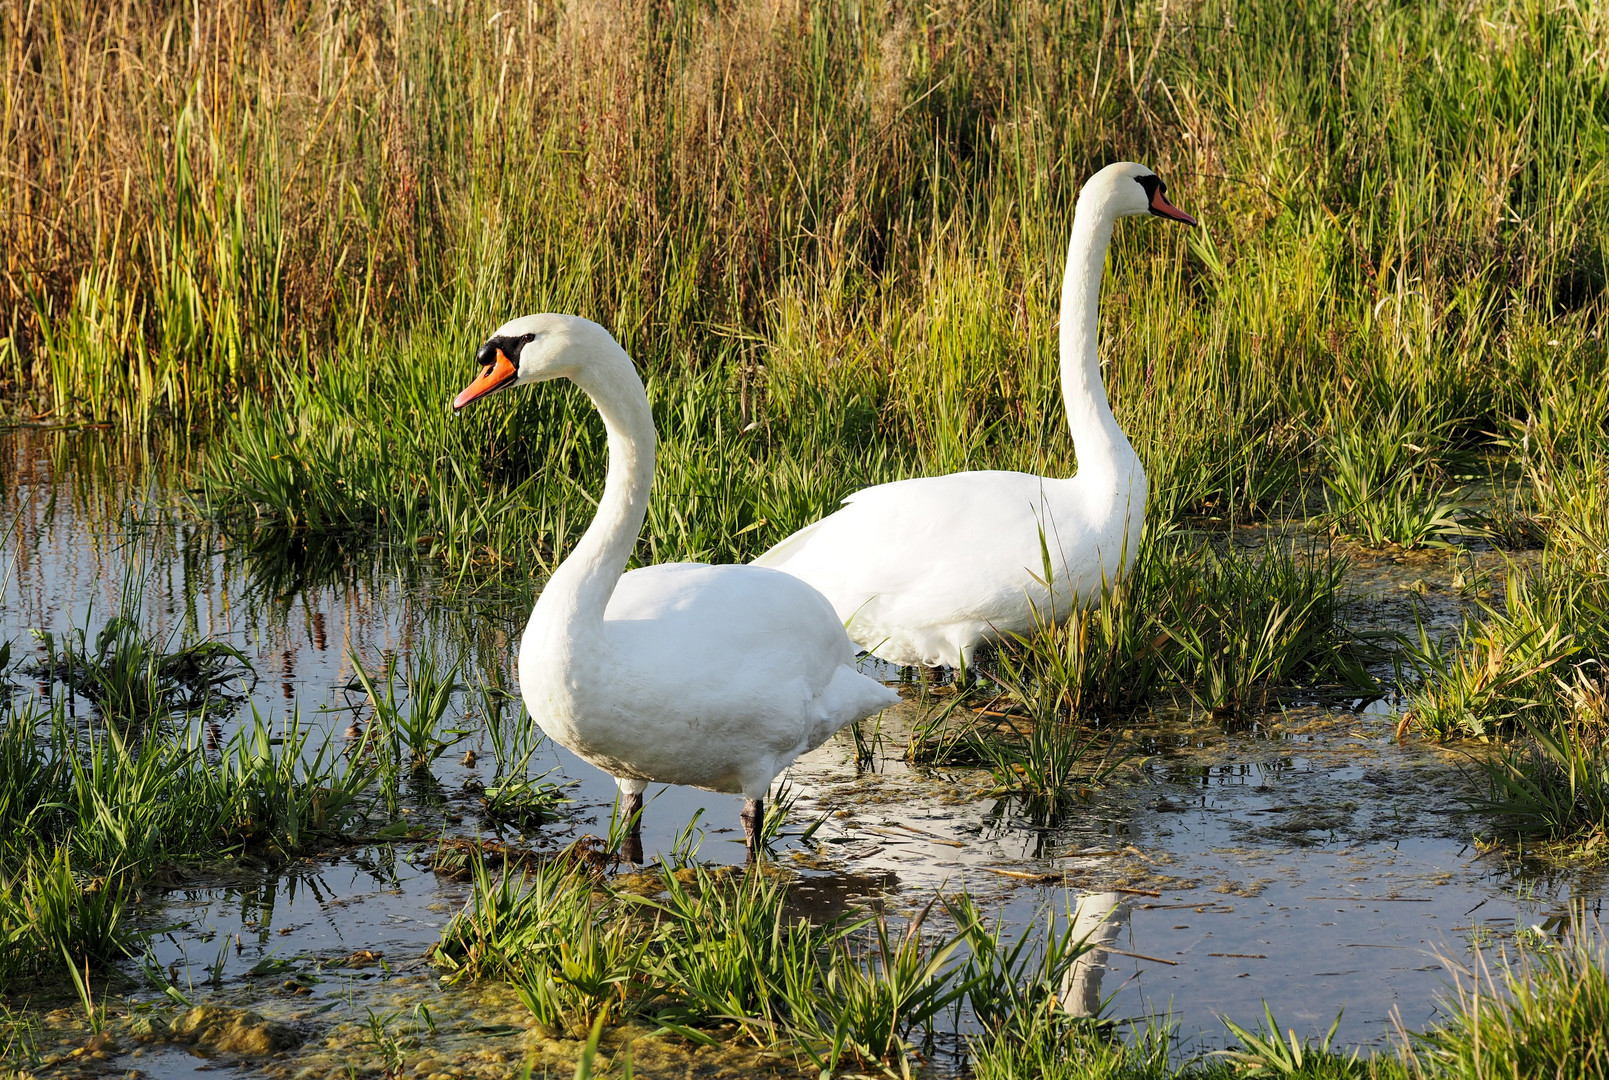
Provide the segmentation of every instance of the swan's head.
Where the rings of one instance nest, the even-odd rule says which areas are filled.
[[[1154,172],[1142,165],[1130,162],[1119,162],[1108,166],[1096,173],[1084,186],[1080,194],[1080,202],[1091,197],[1102,203],[1114,217],[1149,214],[1181,222],[1190,226],[1197,225],[1196,219],[1171,204],[1165,197],[1166,185]]]
[[[520,317],[504,324],[478,349],[476,358],[481,370],[473,382],[455,397],[452,405],[457,412],[474,401],[517,385],[574,377],[583,365],[587,355],[605,342],[614,344],[611,336],[598,324],[575,316],[559,314],[537,314]]]

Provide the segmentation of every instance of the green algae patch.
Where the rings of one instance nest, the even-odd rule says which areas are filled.
[[[199,1005],[178,1016],[171,1024],[171,1040],[191,1044],[208,1054],[248,1057],[266,1056],[293,1048],[303,1042],[303,1036],[289,1025],[270,1020],[253,1011],[219,1006]]]

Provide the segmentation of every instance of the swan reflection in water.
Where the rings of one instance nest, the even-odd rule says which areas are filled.
[[[1086,942],[1087,950],[1077,958],[1064,977],[1059,995],[1064,1007],[1071,1015],[1079,1017],[1096,1017],[1102,1010],[1100,991],[1101,978],[1106,968],[1110,948],[1116,940],[1128,918],[1129,906],[1118,892],[1088,893],[1079,898],[1074,915],[1073,936]]]

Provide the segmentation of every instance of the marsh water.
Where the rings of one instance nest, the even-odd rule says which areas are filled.
[[[1179,709],[1133,716],[1125,731],[1140,751],[1110,784],[1052,826],[1038,824],[977,770],[910,767],[902,759],[907,733],[947,692],[906,678],[906,698],[872,735],[877,761],[863,769],[847,731],[798,763],[786,779],[793,802],[776,861],[800,875],[797,902],[830,911],[860,900],[906,911],[963,888],[1012,927],[1025,927],[1047,908],[1109,911],[1110,950],[1085,985],[1112,1018],[1172,1017],[1188,1047],[1221,1044],[1220,1014],[1250,1023],[1268,1002],[1283,1025],[1320,1033],[1341,1013],[1340,1042],[1385,1045],[1398,1021],[1409,1032],[1435,1022],[1448,967],[1521,935],[1557,934],[1575,909],[1596,913],[1609,886],[1603,875],[1550,870],[1472,841],[1483,822],[1465,810],[1467,752],[1396,741],[1391,698],[1287,705],[1233,726]],[[80,629],[91,639],[110,616],[128,614],[166,641],[221,640],[248,657],[252,671],[227,688],[238,700],[209,709],[214,739],[256,713],[280,721],[293,712],[338,742],[363,712],[353,658],[373,672],[388,658],[427,655],[460,667],[459,683],[513,685],[513,657],[537,584],[478,587],[396,552],[334,542],[313,547],[286,534],[222,532],[185,507],[192,494],[166,483],[178,471],[150,464],[103,432],[18,429],[0,438],[8,575],[0,592],[0,635],[24,653]],[[429,1015],[430,1033],[413,1024],[421,1053],[444,1068],[506,1070],[531,1048],[518,1002],[497,986],[443,987],[424,956],[468,888],[430,869],[437,837],[493,837],[547,851],[608,830],[615,789],[607,777],[534,735],[527,771],[565,784],[571,801],[558,822],[500,834],[480,815],[476,785],[492,782],[497,750],[471,690],[463,690],[448,723],[470,733],[403,790],[403,817],[419,826],[412,838],[345,846],[272,873],[195,867],[148,895],[139,918],[158,929],[152,956],[195,1000],[245,1005],[314,1033],[299,1051],[266,1067],[309,1075],[338,1074],[360,1059],[373,1018]],[[1473,566],[1438,553],[1398,559],[1356,555],[1349,580],[1358,625],[1450,627]],[[731,865],[743,859],[737,798],[655,786],[643,820],[647,854],[698,845],[699,859]],[[206,1063],[171,1049],[117,1059],[115,1067],[169,1077],[194,1068],[264,1069],[264,1063]],[[963,1069],[958,1057],[935,1051],[931,1067],[939,1075]],[[1228,542],[1260,543],[1267,535],[1248,529]],[[16,693],[65,693],[42,683]]]

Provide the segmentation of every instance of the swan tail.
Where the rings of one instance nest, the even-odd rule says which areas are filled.
[[[784,569],[787,562],[801,551],[829,518],[824,518],[795,532],[752,560],[751,565],[780,569]]]
[[[818,700],[820,723],[811,741],[811,748],[820,745],[840,729],[879,712],[899,701],[899,694],[893,689],[845,664],[840,666]]]

